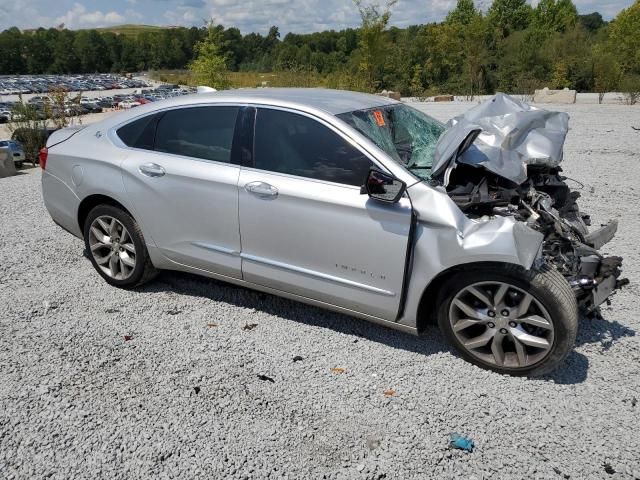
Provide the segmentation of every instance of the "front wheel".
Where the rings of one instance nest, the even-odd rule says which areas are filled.
[[[142,233],[136,221],[125,211],[113,205],[99,205],[90,211],[85,221],[84,228],[84,237],[86,249],[93,265],[97,271],[109,284],[123,288],[130,288],[141,285],[154,277],[157,273],[149,257]]]
[[[472,269],[449,279],[440,291],[438,318],[440,328],[451,343],[465,359],[479,366],[510,375],[525,375],[536,376],[550,372],[558,366],[573,348],[577,331],[578,315],[577,304],[572,290],[563,276],[552,267],[545,265],[538,269],[527,270],[514,265],[493,265],[479,269]]]

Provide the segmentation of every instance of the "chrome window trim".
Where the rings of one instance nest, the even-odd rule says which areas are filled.
[[[357,135],[357,131],[334,115],[328,114],[336,121],[345,125],[337,125],[313,113],[297,108],[264,103],[248,102],[207,102],[179,105],[174,105],[147,112],[125,120],[110,127],[107,132],[107,136],[114,145],[119,148],[136,152],[146,152],[165,155],[170,155],[180,158],[184,158],[222,165],[235,165],[230,162],[220,162],[196,157],[192,157],[127,146],[116,133],[119,128],[148,116],[160,114],[172,110],[190,108],[231,106],[240,108],[247,107],[256,108],[256,123],[254,123],[254,130],[257,122],[257,109],[262,108],[280,110],[305,116],[320,123],[334,132],[367,157],[374,165],[391,174],[385,163],[380,160],[355,138],[349,130],[353,130]],[[288,176],[294,178],[298,178],[351,188],[360,189],[356,186],[304,177],[248,167],[241,167],[250,170]],[[255,130],[252,138],[255,142]]]
[[[179,158],[183,158],[217,164],[239,166],[233,164],[230,157],[229,162],[223,162],[196,157],[193,157],[165,152],[161,152],[154,150],[143,149],[129,146],[124,143],[117,134],[117,129],[146,117],[165,113],[169,111],[181,109],[211,107],[223,107],[227,106],[236,107],[239,109],[248,105],[246,103],[226,102],[205,102],[205,103],[178,105],[171,106],[145,113],[121,122],[109,128],[107,132],[107,136],[114,145],[119,148],[136,152],[145,152],[163,155],[170,155]]]

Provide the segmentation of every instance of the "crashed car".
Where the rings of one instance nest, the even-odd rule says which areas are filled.
[[[580,308],[586,313],[592,312],[618,288],[627,283],[625,279],[620,280],[622,257],[604,257],[597,251],[614,237],[618,224],[615,219],[590,232],[591,221],[589,215],[581,212],[577,204],[580,193],[570,189],[562,173],[563,145],[568,129],[569,114],[558,112],[551,112],[530,106],[504,94],[499,94],[488,101],[449,122],[446,131],[438,143],[431,173],[432,185],[441,185],[462,211],[472,218],[495,215],[511,216],[543,234],[542,258],[557,269],[566,279],[574,291]]]
[[[254,89],[204,93],[147,104],[90,125],[53,132],[41,154],[43,200],[55,223],[83,240],[93,267],[110,285],[130,289],[152,279],[160,269],[192,272],[337,311],[413,333],[421,333],[434,320],[465,359],[483,367],[514,375],[539,375],[553,370],[573,348],[578,324],[578,308],[591,313],[622,284],[620,258],[602,256],[597,250],[615,234],[615,222],[589,232],[589,218],[576,207],[577,194],[568,188],[559,166],[568,123],[566,115],[536,109],[501,94],[444,125],[408,105],[383,97],[343,91],[313,89]]]

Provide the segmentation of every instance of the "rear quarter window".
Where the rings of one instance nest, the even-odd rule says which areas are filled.
[[[153,115],[149,115],[129,123],[119,128],[116,133],[125,145],[130,147],[151,150],[154,148],[155,133],[157,124],[158,116],[157,114]]]
[[[240,108],[232,106],[199,106],[170,110],[164,113],[158,122],[155,138],[155,151],[202,159],[230,163],[232,145],[236,120]]]

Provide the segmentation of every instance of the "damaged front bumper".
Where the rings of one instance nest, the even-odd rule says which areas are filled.
[[[597,254],[580,257],[580,268],[579,275],[568,279],[569,283],[574,291],[580,307],[587,313],[592,311],[605,302],[609,302],[609,297],[629,282],[626,278],[620,279],[622,272],[622,258],[614,256],[608,257],[603,257]],[[594,242],[592,246],[597,245],[602,246],[614,237],[617,229],[617,222],[613,221],[599,230],[606,231],[607,242],[602,243]]]
[[[576,201],[581,195],[569,188],[559,166],[563,157],[563,143],[568,130],[568,114],[559,112],[550,112],[525,104],[505,95],[500,94],[450,121],[436,148],[431,182],[446,188],[450,197],[469,218],[510,216],[543,235],[541,259],[557,268],[573,288],[580,308],[585,312],[591,312],[608,299],[618,289],[628,283],[628,279],[620,279],[622,271],[622,258],[613,256],[606,257],[598,251],[615,237],[618,226],[617,221],[613,221],[593,231],[589,231],[590,217],[580,211]]]

